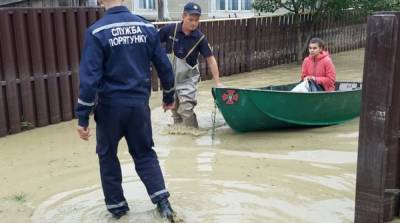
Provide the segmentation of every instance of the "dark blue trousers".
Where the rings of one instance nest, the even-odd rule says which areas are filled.
[[[165,187],[163,176],[161,171],[156,153],[153,149],[152,129],[151,125],[150,110],[147,105],[139,107],[129,107],[100,104],[95,107],[95,118],[97,125],[96,129],[97,139],[97,146],[96,151],[98,155],[99,159],[101,180],[107,208],[111,213],[115,213],[125,210],[130,210],[123,194],[122,184],[122,176],[120,164],[117,154],[118,143],[123,136],[126,140],[129,148],[129,152],[133,159],[137,173],[144,184],[152,202],[156,203],[162,199],[169,197],[169,194]]]

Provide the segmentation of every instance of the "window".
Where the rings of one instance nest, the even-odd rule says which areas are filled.
[[[252,8],[252,1],[250,0],[241,0],[241,9],[244,10],[251,10]]]
[[[139,0],[139,8],[142,9],[146,9],[155,10],[156,8],[156,4],[155,0]]]
[[[252,1],[254,0],[215,0],[215,9],[221,11],[226,11],[224,10],[233,11],[250,11],[252,8]]]
[[[220,1],[217,0],[216,3],[216,9],[219,10],[225,10],[225,0],[218,0]]]
[[[131,4],[132,4],[133,12],[150,20],[154,20],[156,19],[158,14],[157,10],[158,4],[158,0],[130,0]],[[164,1],[165,7],[164,11],[166,9],[167,5],[167,1],[165,0]],[[168,13],[164,12],[165,16],[168,16]]]
[[[234,10],[236,11],[240,8],[238,8],[239,3],[237,2],[240,0],[229,0],[228,3],[229,1],[229,5],[228,9],[230,10]]]

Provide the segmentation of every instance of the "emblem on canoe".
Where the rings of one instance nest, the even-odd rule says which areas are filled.
[[[231,105],[235,104],[238,100],[239,98],[239,94],[237,94],[235,90],[227,90],[226,92],[222,94],[222,99],[227,103],[225,104]]]

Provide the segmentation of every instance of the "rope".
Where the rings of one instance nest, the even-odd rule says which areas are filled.
[[[212,113],[212,132],[211,134],[212,144],[214,141],[216,129],[216,121],[217,107],[216,100],[214,100],[214,109]]]

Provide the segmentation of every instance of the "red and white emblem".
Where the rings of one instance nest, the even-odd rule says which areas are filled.
[[[239,98],[239,94],[237,94],[235,90],[227,90],[222,96],[223,101],[225,101],[227,105],[231,105],[235,104],[238,100]]]

